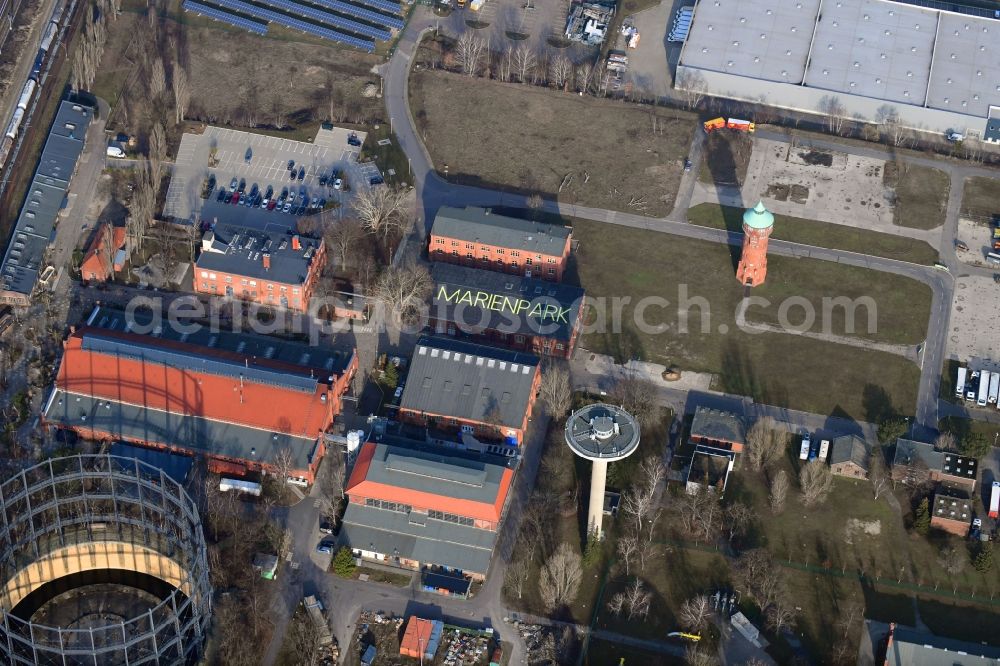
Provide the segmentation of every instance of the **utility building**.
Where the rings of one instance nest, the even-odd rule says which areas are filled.
[[[906,127],[939,132],[953,131],[983,139],[990,119],[997,117],[1000,108],[1000,23],[990,10],[971,9],[962,13],[885,0],[801,0],[775,3],[769,0],[703,0],[696,4],[688,36],[680,56],[675,79],[677,89],[801,111],[877,123],[892,122]]]

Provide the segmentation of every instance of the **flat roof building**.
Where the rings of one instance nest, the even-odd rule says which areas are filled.
[[[908,483],[920,483],[926,480],[945,483],[958,488],[971,495],[974,490],[978,472],[978,463],[976,459],[953,452],[936,450],[933,444],[900,438],[896,442],[891,472],[893,480]]]
[[[260,225],[242,224],[220,224],[205,233],[202,239],[201,251],[194,264],[194,276],[193,281],[195,292],[234,298],[302,312],[307,310],[325,262],[326,250],[323,240],[298,234],[293,225],[279,222],[268,222]]]
[[[433,282],[429,321],[437,334],[462,337],[539,354],[567,358],[571,356],[579,333],[580,315],[584,301],[584,290],[578,287],[519,276],[435,262],[430,271]]]
[[[429,254],[432,261],[441,261],[556,281],[561,280],[567,264],[571,248],[571,228],[564,226],[499,215],[486,208],[473,207],[457,208],[444,206],[437,211],[429,236]]]
[[[933,500],[930,525],[933,527],[961,537],[968,536],[973,516],[973,509],[970,500],[950,496],[938,493],[934,496]]]
[[[399,417],[402,421],[450,432],[466,432],[484,440],[508,442],[513,447],[522,443],[535,402],[541,378],[539,358],[533,355],[440,337],[422,337],[416,345],[399,405]]]
[[[513,464],[509,459],[451,451],[444,454],[438,449],[415,442],[395,440],[393,444],[369,442],[361,447],[346,487],[350,502],[344,516],[342,539],[362,557],[409,569],[440,568],[477,579],[486,575],[514,475]]]
[[[688,37],[682,49],[675,81],[676,88],[824,115],[839,107],[838,115],[877,123],[887,115],[896,115],[903,126],[938,132],[953,130],[974,137],[984,137],[992,108],[1000,106],[1000,20],[883,0],[803,0],[792,3],[774,3],[767,0],[702,0],[696,5]]]
[[[892,622],[886,640],[884,666],[980,666],[1000,664],[1000,648],[955,640],[899,626]]]
[[[358,365],[354,349],[320,348],[264,336],[210,331],[205,327],[182,332],[167,324],[148,333],[138,332],[145,324],[129,321],[122,312],[96,308],[86,326],[69,334],[54,386],[41,414],[46,424],[75,431],[82,437],[99,440],[122,440],[148,446],[207,456],[211,470],[230,475],[279,468],[279,458],[289,456],[290,478],[311,483],[325,450],[323,435],[341,408],[341,400]]]
[[[83,151],[85,138],[94,111],[90,107],[63,100],[57,111],[32,181],[0,266],[0,302],[26,306],[41,272],[44,253],[55,230],[58,214],[62,207],[80,155]]]

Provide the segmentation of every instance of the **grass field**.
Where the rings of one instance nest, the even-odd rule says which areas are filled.
[[[655,653],[598,639],[590,639],[588,646],[588,650],[583,662],[584,666],[618,666],[623,659],[626,666],[636,666],[648,664],[656,664],[664,666],[680,666],[687,663],[684,659],[667,655]]]
[[[661,216],[672,209],[683,165],[696,126],[695,115],[662,109],[655,110],[657,132],[653,132],[653,111],[602,99],[575,96],[546,89],[465,77],[440,71],[423,69],[412,72],[409,95],[415,122],[439,172],[447,163],[450,181],[557,197],[563,202]]]
[[[950,188],[950,179],[947,173],[940,170],[906,163],[904,171],[901,175],[896,162],[887,161],[884,168],[883,177],[885,185],[895,188],[896,200],[894,211],[894,223],[900,226],[921,229],[932,229],[942,225]]]
[[[707,135],[705,142],[705,154],[699,174],[699,180],[705,183],[726,186],[740,186],[745,180],[752,148],[752,140],[748,134],[736,131],[716,131]]]
[[[161,16],[159,29],[175,36],[187,66],[192,92],[188,117],[216,124],[246,125],[250,119],[267,126],[308,127],[310,139],[318,123],[333,114],[335,121],[362,123],[378,120],[384,115],[381,99],[364,97],[360,94],[367,83],[379,81],[369,70],[382,58],[336,46],[278,26],[269,27],[268,36],[258,36],[180,10],[180,0],[171,0]],[[109,24],[108,43],[93,91],[113,105],[135,70],[149,30],[145,2],[125,0],[121,16]],[[126,95],[139,102],[145,95],[142,81],[134,82]],[[116,114],[113,118],[120,123],[123,116]],[[299,138],[287,132],[281,136]]]
[[[609,234],[607,225],[577,219],[573,232],[580,245],[576,258],[579,281],[587,290],[588,298],[607,297],[607,322],[615,310],[614,297],[630,298],[621,305],[620,334],[611,320],[603,331],[590,326],[580,344],[589,351],[611,354],[620,359],[636,357],[685,369],[719,374],[716,389],[752,397],[758,401],[821,413],[839,413],[864,421],[875,417],[875,402],[891,401],[895,408],[909,414],[914,406],[919,371],[915,365],[901,357],[800,336],[740,331],[735,327],[735,313],[743,293],[735,279],[730,247],[620,226]],[[823,296],[872,296],[877,304],[877,330],[872,339],[912,343],[922,340],[929,311],[930,293],[926,285],[894,276],[826,262],[771,256],[767,283],[752,294],[770,299],[772,306],[750,309],[750,321],[775,321],[779,299],[798,294],[817,304]],[[635,324],[635,305],[644,297],[666,298],[669,306],[653,304],[645,312],[646,322],[668,328],[641,332]],[[688,334],[682,332],[677,312],[682,297],[705,297],[708,309],[689,306]],[[843,310],[826,318],[832,333],[845,334]],[[864,310],[858,312],[858,328],[867,335]],[[636,248],[641,248],[641,263],[636,263]],[[802,315],[788,316],[796,324]],[[818,307],[816,329],[821,327]]]
[[[939,260],[938,252],[926,242],[892,234],[882,233],[866,229],[828,223],[776,214],[773,238],[822,247],[847,251],[930,265]],[[742,209],[705,203],[688,209],[688,219],[692,224],[738,232],[742,232]]]
[[[975,219],[988,219],[1000,212],[1000,179],[996,179],[978,176],[974,176],[966,179],[964,183],[961,215]]]

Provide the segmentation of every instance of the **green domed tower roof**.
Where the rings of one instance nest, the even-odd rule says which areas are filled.
[[[743,221],[744,225],[752,229],[766,229],[772,227],[774,223],[774,217],[772,213],[767,210],[760,200],[756,206],[746,210],[743,216]]]

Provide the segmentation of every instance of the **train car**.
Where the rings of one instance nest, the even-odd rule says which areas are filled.
[[[49,49],[58,30],[58,23],[53,21],[48,24],[47,28],[40,44],[40,50],[47,52]]]
[[[26,83],[16,106],[21,109],[27,111],[28,106],[37,88],[37,84],[35,80],[29,79]]]
[[[19,132],[20,126],[26,110],[20,108],[16,108],[4,135],[12,140],[16,138]]]

